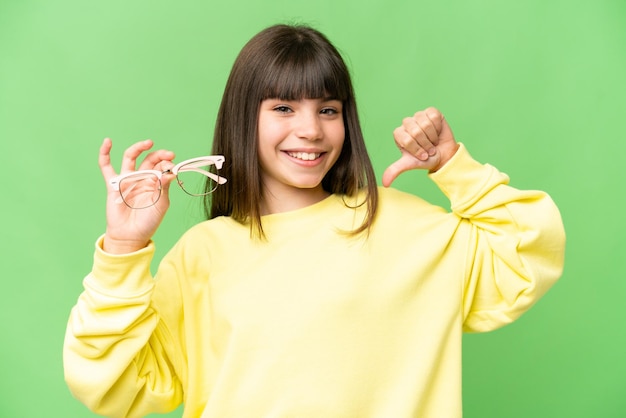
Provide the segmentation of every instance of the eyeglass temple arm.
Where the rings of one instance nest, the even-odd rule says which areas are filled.
[[[193,171],[199,173],[208,177],[215,181],[219,184],[223,184],[227,182],[227,179],[223,177],[207,171],[193,167],[189,167],[180,171]]]

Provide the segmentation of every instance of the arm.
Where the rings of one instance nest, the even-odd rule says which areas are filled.
[[[84,289],[70,315],[63,350],[65,377],[68,385],[74,396],[95,412],[108,416],[124,417],[129,416],[143,416],[150,412],[167,412],[174,409],[182,400],[182,387],[175,371],[179,366],[172,338],[152,302],[154,283],[149,271],[150,263],[154,250],[152,244],[136,253],[121,255],[106,254],[100,246],[103,240],[99,240],[94,259],[93,271],[84,279]],[[174,304],[177,299],[177,294],[170,294],[170,299]]]
[[[111,140],[105,139],[100,149],[99,163],[107,188],[107,232],[97,244],[92,272],[84,280],[84,291],[70,314],[64,346],[64,364],[66,380],[72,392],[93,411],[110,416],[142,416],[149,412],[166,412],[177,406],[182,400],[181,385],[176,376],[173,342],[152,300],[154,283],[149,270],[154,248],[150,241],[169,206],[167,191],[173,176],[167,176],[162,179],[163,190],[160,198],[154,206],[138,210],[129,208],[121,201],[119,193],[111,186],[110,181],[116,174],[110,162]],[[151,140],[136,143],[125,151],[122,163],[122,172],[132,172],[138,164],[140,169],[165,170],[172,166],[173,153],[163,150],[150,152],[140,165],[137,161],[138,157],[153,146]]]
[[[466,275],[463,291],[464,331],[488,331],[510,323],[531,307],[554,283],[561,275],[563,267],[565,237],[562,221],[557,207],[546,193],[539,191],[521,191],[508,186],[509,178],[492,166],[481,164],[472,159],[466,149],[462,145],[458,152],[444,167],[430,175],[450,200],[453,213],[463,219],[457,233],[469,242],[466,264]]]
[[[394,131],[395,141],[402,154],[399,160],[390,165],[383,175],[383,185],[388,186],[402,172],[413,169],[428,169],[431,177],[450,199],[453,212],[462,219],[457,236],[469,242],[465,261],[466,273],[463,290],[463,306],[464,330],[469,331],[487,331],[511,322],[518,317],[540,298],[561,275],[563,267],[565,236],[559,211],[548,195],[538,191],[520,191],[508,186],[509,178],[493,167],[475,162],[464,147],[457,143],[447,122],[437,109],[429,108],[405,119],[402,125]]]

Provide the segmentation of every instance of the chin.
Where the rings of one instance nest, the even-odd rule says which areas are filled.
[[[296,182],[292,183],[292,186],[298,189],[306,190],[307,191],[319,191],[323,190],[321,183],[321,181],[316,181],[318,182]]]

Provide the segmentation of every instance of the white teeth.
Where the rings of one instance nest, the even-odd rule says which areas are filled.
[[[309,161],[317,159],[322,154],[318,153],[314,153],[298,152],[288,152],[288,155],[294,158],[297,158],[305,161]]]

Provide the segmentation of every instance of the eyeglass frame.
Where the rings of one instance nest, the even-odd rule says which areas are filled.
[[[209,192],[198,194],[188,192],[182,185],[178,175],[179,172],[194,171],[214,180],[217,184],[216,188],[221,185],[227,182],[226,178],[204,170],[197,168],[211,163],[216,166],[217,170],[221,169],[225,160],[224,155],[211,155],[209,156],[204,156],[188,159],[176,164],[175,166],[167,170],[141,170],[133,171],[115,176],[109,180],[109,185],[116,191],[120,192],[120,197],[123,203],[131,209],[141,209],[151,207],[157,203],[161,196],[162,185],[161,181],[163,174],[171,174],[175,175],[179,187],[187,194],[193,196],[205,196],[213,192],[215,189]],[[121,193],[120,186],[121,182],[126,178],[143,174],[151,174],[156,176],[158,180],[159,188],[158,186],[159,195],[155,201],[150,205],[139,208],[135,208],[131,206],[126,202]],[[180,170],[189,165],[189,170]]]

